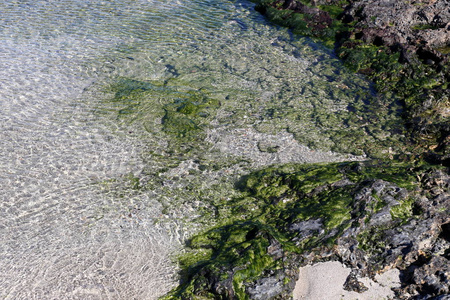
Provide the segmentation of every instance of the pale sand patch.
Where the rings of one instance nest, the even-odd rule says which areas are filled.
[[[396,269],[392,269],[380,275],[377,275],[374,281],[369,278],[360,278],[359,280],[369,289],[363,293],[351,292],[344,290],[343,286],[352,269],[345,267],[342,263],[335,261],[320,263],[304,267],[300,269],[299,279],[294,290],[294,300],[308,299],[309,300],[321,300],[325,299],[330,300],[338,299],[349,300],[367,300],[394,299],[394,294],[391,288],[396,287],[400,285],[399,276],[399,271]]]

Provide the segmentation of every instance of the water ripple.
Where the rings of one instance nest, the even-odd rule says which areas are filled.
[[[198,157],[184,153],[175,155],[167,149],[169,142],[160,129],[164,110],[156,110],[177,100],[178,95],[198,92],[219,99],[217,114],[205,136],[213,145],[202,156],[220,160],[242,156],[249,166],[262,166],[275,162],[303,162],[340,160],[344,158],[329,151],[312,153],[311,149],[299,143],[298,137],[327,146],[335,145],[332,120],[336,120],[341,128],[349,127],[342,116],[348,116],[347,106],[357,103],[357,98],[339,86],[363,92],[370,91],[370,84],[357,76],[341,71],[340,63],[326,50],[306,39],[294,38],[288,31],[270,26],[251,8],[253,4],[244,1],[184,0],[4,0],[0,4],[0,159],[0,299],[155,299],[176,284],[176,269],[169,257],[193,230],[184,224],[185,215],[198,213],[184,202],[201,203],[195,196],[189,195],[182,185],[201,180],[189,172],[197,166]],[[163,91],[140,103],[132,121],[119,117],[120,104],[108,102],[115,94],[107,88],[124,78],[131,82],[158,83]],[[201,185],[207,187],[216,181],[232,180],[227,171],[237,176],[249,170],[239,165],[212,171]],[[263,152],[278,143],[282,144],[279,153]],[[172,202],[176,209],[168,214],[166,209]],[[140,190],[133,185],[147,183],[146,189]]]

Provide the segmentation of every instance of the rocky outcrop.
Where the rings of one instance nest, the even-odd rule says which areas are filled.
[[[355,188],[353,196],[354,201],[353,205],[351,226],[340,234],[333,247],[319,247],[310,252],[303,254],[299,260],[303,265],[326,260],[338,260],[353,269],[345,284],[346,289],[361,293],[368,289],[357,278],[362,277],[370,277],[374,278],[375,274],[397,267],[401,271],[402,287],[395,290],[398,299],[429,299],[436,296],[450,294],[450,218],[448,212],[450,211],[449,176],[439,171],[426,174],[422,180],[422,191],[418,194],[412,193],[391,183],[381,180],[376,180],[362,183]],[[327,238],[323,225],[316,219],[311,219],[305,222],[291,224],[290,230],[296,230],[300,241],[309,237],[324,235],[323,238]],[[407,202],[410,197],[418,197],[416,201],[397,211],[399,204]],[[411,213],[411,218],[406,222],[407,213]],[[430,190],[426,190],[426,185],[434,187]]]
[[[346,23],[357,21],[357,30],[361,35],[361,39],[366,42],[389,46],[396,46],[410,48],[429,47],[429,49],[445,47],[450,45],[450,35],[448,31],[450,24],[450,2],[446,0],[434,1],[395,1],[384,0],[380,1],[355,1],[345,8],[342,18]],[[439,63],[445,58],[437,51],[434,55],[430,55],[431,63]]]
[[[362,41],[364,45],[373,45],[379,47],[390,55],[400,54],[398,60],[402,67],[398,72],[394,72],[389,76],[398,76],[403,79],[398,88],[396,82],[387,88],[399,93],[404,89],[405,105],[406,111],[405,115],[411,131],[411,135],[418,144],[429,147],[430,152],[441,152],[441,161],[448,162],[449,126],[450,96],[448,85],[450,78],[449,66],[450,62],[448,53],[450,44],[450,2],[446,0],[428,1],[355,1],[348,5],[340,17],[346,25],[355,22],[348,39],[343,40],[338,51],[344,59],[348,58],[349,49],[359,50],[352,41]],[[376,82],[385,79],[386,75],[369,66],[359,71],[373,77]],[[436,160],[436,155],[432,155],[431,159]]]
[[[357,279],[362,276],[374,278],[377,274],[396,267],[401,271],[402,286],[395,291],[398,298],[427,299],[449,293],[450,225],[450,177],[447,170],[435,170],[429,167],[415,167],[403,164],[379,162],[366,162],[319,165],[289,165],[264,169],[242,178],[237,187],[244,192],[243,197],[227,201],[217,210],[223,213],[223,224],[193,238],[189,244],[192,251],[188,260],[191,264],[185,270],[182,285],[166,299],[194,299],[201,297],[208,299],[290,299],[297,279],[299,267],[316,262],[338,260],[353,269],[344,286],[347,290],[362,292],[367,288]]]

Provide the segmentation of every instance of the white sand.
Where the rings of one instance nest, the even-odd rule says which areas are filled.
[[[357,279],[361,282],[369,289],[365,293],[350,292],[343,289],[343,286],[351,270],[339,262],[333,261],[329,262],[319,263],[301,268],[299,277],[294,292],[294,300],[308,299],[309,300],[332,300],[337,299],[350,300],[367,300],[394,299],[394,294],[391,288],[396,287],[400,285],[399,278],[399,270],[393,269],[375,277],[376,282],[368,278],[363,278]]]

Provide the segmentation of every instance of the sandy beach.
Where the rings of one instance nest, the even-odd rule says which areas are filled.
[[[342,263],[335,261],[329,261],[331,262],[319,263],[301,268],[298,280],[294,292],[294,300],[300,300],[304,299],[313,300],[320,300],[327,299],[332,300],[336,299],[343,300],[367,300],[394,299],[394,292],[390,289],[400,285],[398,269],[392,269],[382,274],[376,276],[375,281],[368,278],[358,278],[369,290],[362,293],[352,292],[344,290],[343,286],[352,269],[345,267]]]

